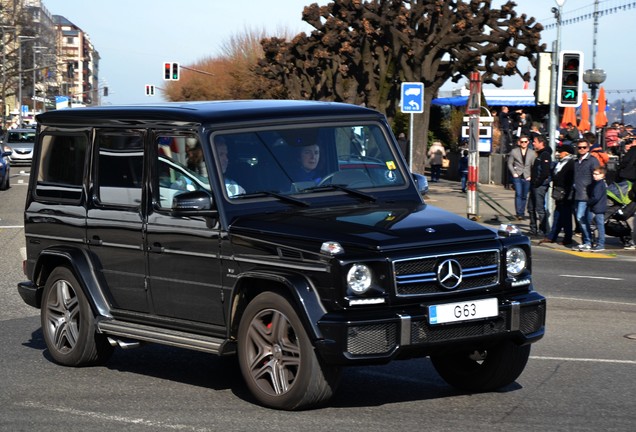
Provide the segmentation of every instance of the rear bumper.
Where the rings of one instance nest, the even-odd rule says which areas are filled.
[[[37,286],[31,281],[18,283],[18,292],[24,302],[30,306],[37,308],[40,308],[41,306],[42,293],[43,289]]]
[[[429,325],[426,307],[420,307],[372,320],[340,319],[324,319],[319,324],[325,339],[318,344],[318,350],[327,362],[335,364],[363,364],[384,363],[399,357],[422,357],[453,350],[483,347],[501,340],[511,340],[521,345],[535,342],[542,338],[545,331],[546,299],[538,293],[534,292],[500,301],[498,316],[490,318],[445,325]]]

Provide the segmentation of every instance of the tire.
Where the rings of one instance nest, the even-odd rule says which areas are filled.
[[[72,272],[67,267],[58,267],[48,277],[43,293],[41,315],[41,321],[44,338],[51,357],[58,363],[67,366],[84,366],[102,363],[108,359],[113,351],[105,336],[96,333],[94,317],[86,296]]]
[[[530,354],[530,345],[519,346],[511,342],[507,341],[480,352],[475,351],[449,355],[433,356],[431,358],[433,365],[441,377],[449,384],[461,390],[473,392],[483,392],[495,390],[510,384],[516,380],[523,371],[525,367]]]
[[[338,367],[324,365],[317,356],[309,338],[297,314],[287,299],[280,295],[272,292],[264,292],[251,301],[242,316],[238,333],[238,355],[240,368],[247,386],[258,402],[267,407],[286,410],[298,410],[316,406],[328,401],[335,392],[341,371]]]

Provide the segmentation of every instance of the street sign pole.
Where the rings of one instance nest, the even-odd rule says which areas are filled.
[[[470,93],[466,113],[470,116],[469,121],[469,160],[467,190],[467,217],[474,220],[479,219],[479,204],[477,191],[479,175],[478,155],[479,125],[479,118],[481,102],[481,80],[478,72],[471,72],[470,79]]]
[[[401,111],[404,113],[410,113],[409,138],[409,168],[412,173],[413,169],[413,149],[415,140],[414,139],[414,114],[419,113],[423,113],[424,99],[424,87],[423,83],[417,82],[403,82],[401,85]]]

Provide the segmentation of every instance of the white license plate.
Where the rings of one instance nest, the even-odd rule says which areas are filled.
[[[493,317],[498,315],[498,302],[496,298],[480,300],[436,305],[429,306],[429,324],[436,324],[449,323],[456,322]]]

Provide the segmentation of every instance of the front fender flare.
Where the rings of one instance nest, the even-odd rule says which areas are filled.
[[[315,340],[324,338],[317,324],[321,317],[325,315],[327,311],[322,303],[316,288],[306,276],[296,273],[288,273],[270,270],[253,270],[241,274],[233,288],[231,299],[232,299],[230,322],[230,331],[233,336],[238,326],[237,315],[239,311],[238,307],[240,303],[241,296],[245,294],[254,281],[266,281],[284,289],[284,293],[288,294],[294,302],[297,307],[299,316],[303,322],[310,336]],[[258,290],[252,290],[252,296],[259,294]]]

